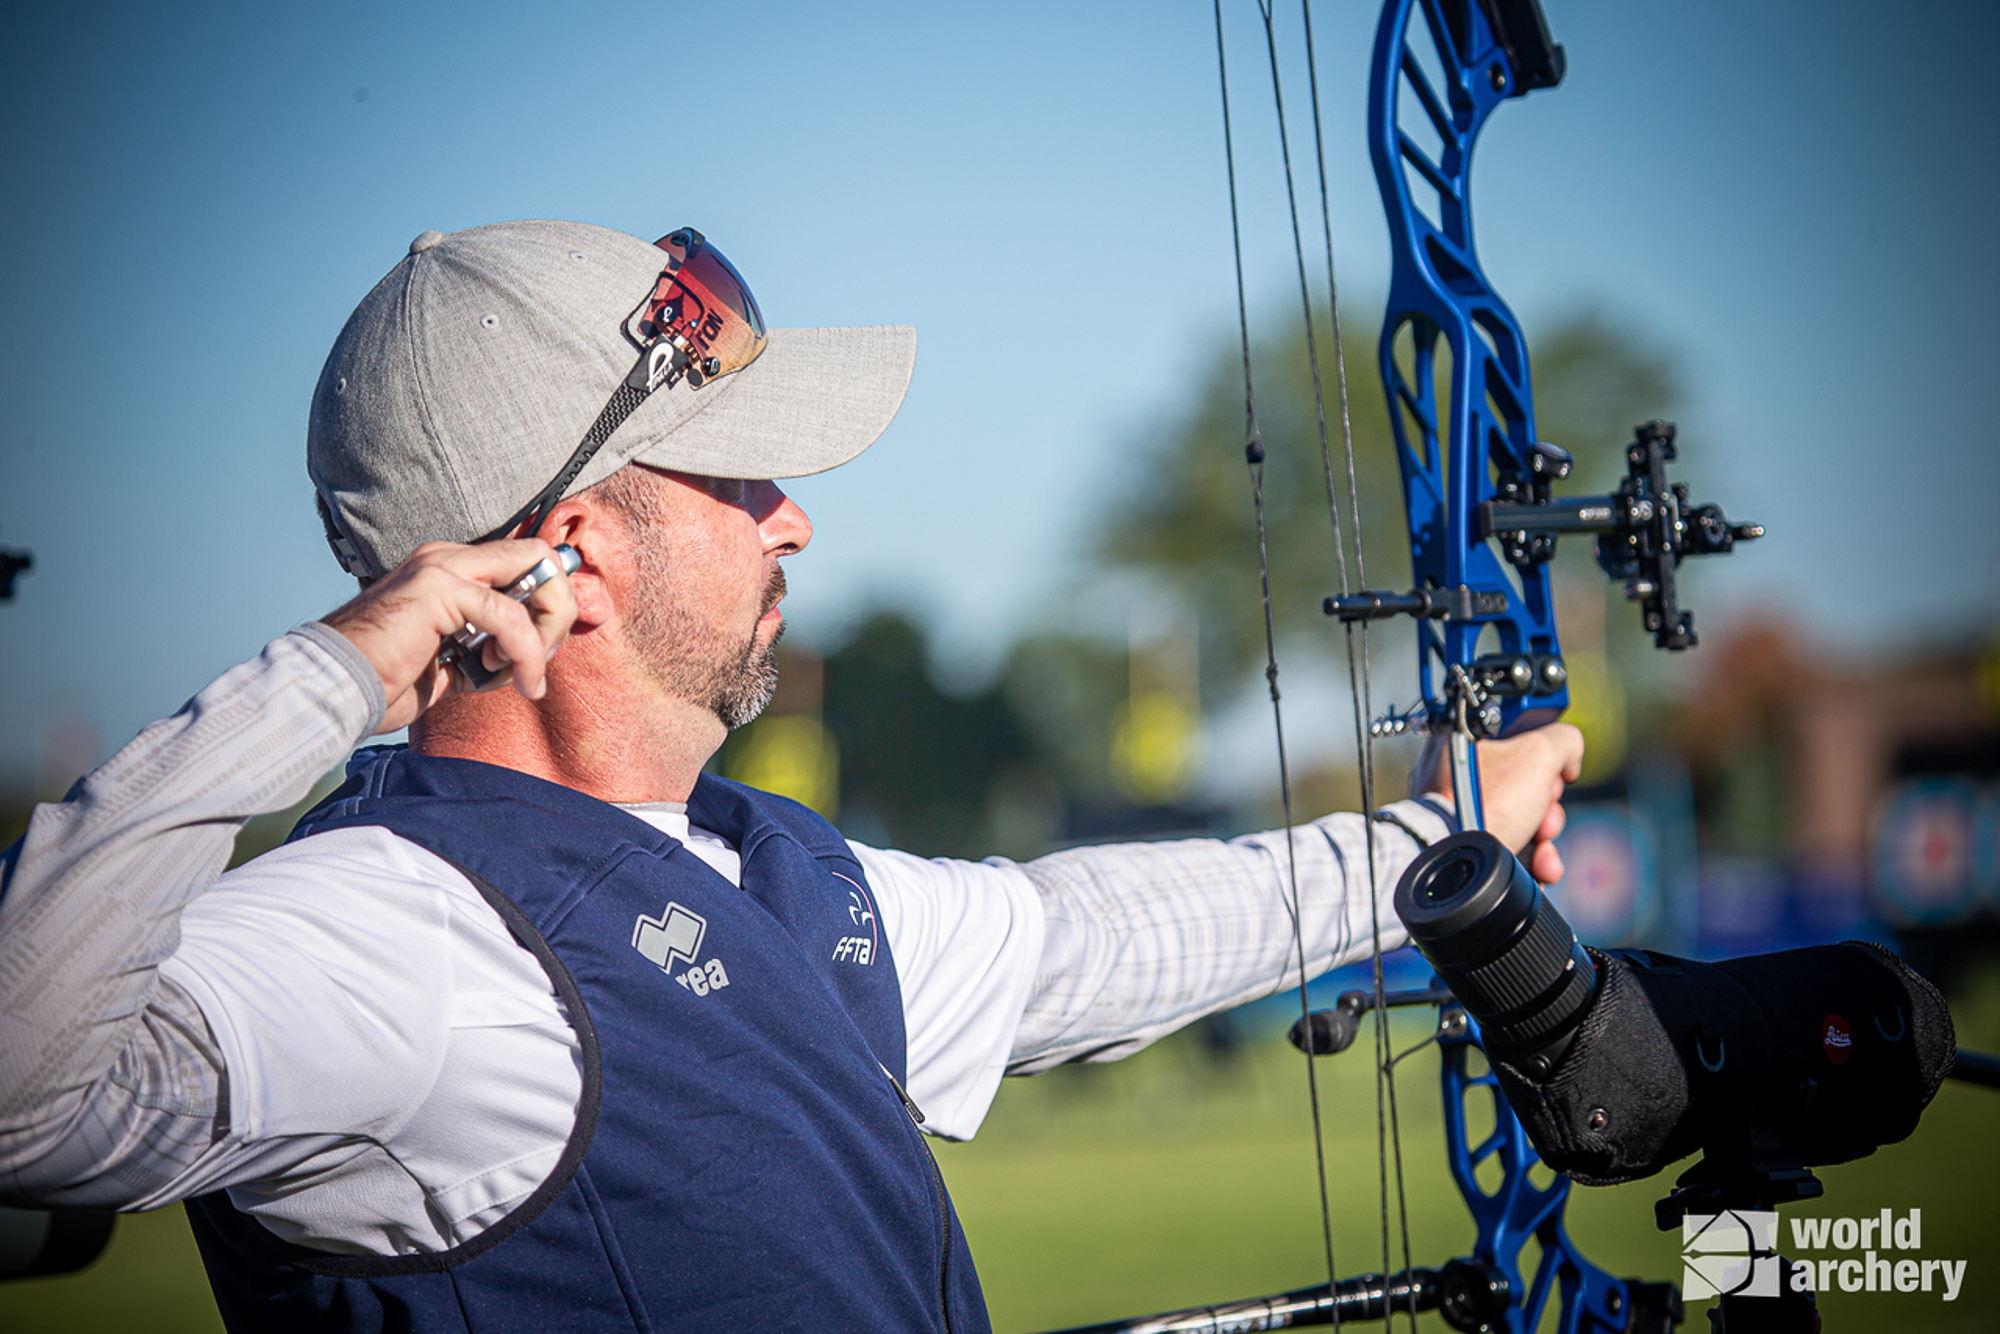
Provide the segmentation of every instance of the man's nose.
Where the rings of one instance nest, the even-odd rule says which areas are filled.
[[[790,555],[802,549],[809,543],[813,531],[811,521],[803,510],[788,496],[778,489],[779,504],[760,520],[759,530],[767,552],[778,555]]]

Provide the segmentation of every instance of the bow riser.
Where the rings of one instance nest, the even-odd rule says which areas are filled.
[[[1472,1074],[1470,1058],[1479,1045],[1477,1025],[1455,1006],[1445,1007],[1439,1033],[1447,1158],[1454,1178],[1478,1229],[1473,1251],[1475,1260],[1493,1266],[1521,1301],[1508,1306],[1501,1318],[1510,1334],[1526,1334],[1539,1328],[1547,1298],[1560,1292],[1561,1330],[1605,1334],[1630,1328],[1622,1316],[1631,1303],[1631,1286],[1582,1259],[1563,1226],[1563,1214],[1572,1182],[1558,1174],[1545,1186],[1536,1186],[1531,1173],[1540,1161],[1522,1126],[1505,1101],[1492,1070]],[[1494,1127],[1477,1146],[1469,1143],[1468,1102],[1474,1098],[1490,1106]],[[1496,1157],[1503,1176],[1490,1193],[1478,1180],[1479,1165]],[[1521,1254],[1531,1240],[1540,1244],[1540,1258],[1532,1282],[1521,1270]]]
[[[1364,803],[1373,805],[1372,752],[1365,738],[1416,729],[1450,737],[1451,780],[1459,821],[1467,829],[1483,827],[1474,739],[1516,733],[1553,721],[1569,704],[1548,566],[1560,533],[1596,534],[1599,563],[1640,604],[1647,627],[1663,648],[1694,643],[1691,619],[1678,610],[1673,574],[1684,555],[1723,553],[1762,529],[1730,523],[1714,506],[1692,507],[1663,466],[1674,457],[1673,427],[1656,421],[1640,427],[1627,450],[1628,478],[1609,496],[1555,499],[1550,486],[1567,476],[1572,462],[1567,452],[1538,440],[1525,336],[1475,255],[1469,187],[1474,145],[1490,114],[1506,99],[1557,84],[1565,71],[1536,0],[1386,0],[1374,47],[1369,95],[1370,152],[1387,214],[1393,259],[1386,324],[1378,353],[1404,488],[1414,586],[1410,592],[1346,591],[1324,603],[1348,629],[1349,669],[1355,673],[1357,725],[1363,724],[1361,701],[1369,695],[1365,634],[1357,652],[1353,625],[1407,614],[1417,621],[1421,706],[1368,723],[1358,741]],[[1530,1334],[1554,1301],[1563,1334],[1666,1334],[1684,1318],[1672,1284],[1619,1280],[1585,1259],[1562,1222],[1571,1182],[1559,1176],[1539,1186],[1532,1175],[1542,1163],[1491,1069],[1473,1073],[1479,1028],[1441,983],[1417,992],[1387,992],[1380,963],[1380,923],[1376,924],[1374,992],[1347,992],[1335,1010],[1303,1015],[1291,1038],[1309,1057],[1345,1050],[1355,1040],[1361,1017],[1375,1014],[1378,1118],[1393,1133],[1395,1067],[1385,1012],[1396,1006],[1437,1006],[1447,1162],[1478,1230],[1472,1254],[1435,1269],[1412,1266],[1405,1205],[1402,1274],[1335,1281],[1330,1213],[1325,1218],[1329,1283],[1274,1296],[1094,1327],[1090,1330],[1215,1333],[1415,1316],[1435,1310],[1453,1330]],[[1268,682],[1279,743],[1280,794],[1290,826],[1269,569],[1264,546],[1263,447],[1255,416],[1220,1],[1215,7],[1244,374],[1246,456],[1252,479],[1264,600]],[[1261,0],[1310,352],[1313,324],[1269,0]],[[1334,349],[1357,555],[1361,546],[1335,297]],[[1317,353],[1311,355],[1336,547],[1341,533]],[[1391,1268],[1387,1139],[1381,1146],[1384,1270]],[[1401,112],[1414,106],[1437,147],[1430,152],[1398,123]],[[1492,1130],[1475,1146],[1468,1141],[1468,1104],[1492,1114]],[[1499,1183],[1489,1192],[1478,1179],[1481,1166],[1498,1165]],[[1307,65],[1312,67],[1310,8],[1304,7]],[[1531,1241],[1540,1249],[1532,1275],[1522,1272]],[[1395,1198],[1403,1195],[1399,1136]],[[1347,555],[1339,555],[1342,589],[1347,589]]]
[[[1377,32],[1369,105],[1370,152],[1388,216],[1392,250],[1390,296],[1378,354],[1404,483],[1415,582],[1419,588],[1475,589],[1505,604],[1464,619],[1447,615],[1441,632],[1422,626],[1421,687],[1427,704],[1443,702],[1449,666],[1472,667],[1484,648],[1560,662],[1547,564],[1511,573],[1476,529],[1480,506],[1498,495],[1496,479],[1529,474],[1536,437],[1526,341],[1512,312],[1486,279],[1475,252],[1469,189],[1474,143],[1495,107],[1521,91],[1504,46],[1482,8],[1465,0],[1422,0],[1421,13],[1444,87],[1440,92],[1410,41],[1417,0],[1386,7]],[[1498,713],[1481,732],[1507,733],[1553,721],[1569,703],[1565,685],[1540,679],[1533,694],[1498,695]],[[1400,126],[1398,112],[1407,104],[1419,108],[1440,146],[1434,157]],[[1437,390],[1439,342],[1450,355],[1449,415],[1441,421]],[[1436,208],[1427,211],[1418,201],[1435,197]]]
[[[1374,47],[1369,103],[1369,147],[1392,238],[1392,277],[1379,358],[1404,484],[1416,588],[1469,591],[1442,618],[1419,618],[1419,678],[1429,729],[1450,732],[1454,798],[1466,827],[1482,824],[1474,737],[1525,730],[1556,719],[1569,704],[1547,564],[1552,538],[1505,564],[1481,527],[1482,508],[1497,500],[1548,498],[1525,481],[1545,471],[1567,472],[1567,458],[1538,444],[1525,335],[1477,261],[1471,212],[1470,177],[1476,138],[1497,106],[1537,84],[1520,78],[1498,25],[1502,11],[1471,0],[1395,0],[1384,8]],[[1471,1259],[1505,1284],[1494,1322],[1514,1334],[1535,1330],[1553,1290],[1560,1289],[1560,1328],[1569,1331],[1622,1329],[1629,1288],[1581,1256],[1561,1225],[1570,1182],[1561,1177],[1537,1187],[1531,1175],[1539,1160],[1490,1071],[1474,1076],[1467,1066],[1478,1030],[1457,1006],[1445,1006],[1439,1031],[1447,1159],[1478,1231]],[[1467,1099],[1489,1101],[1494,1127],[1479,1145],[1468,1143]],[[1399,122],[1400,111],[1418,108],[1440,147],[1434,159]],[[1532,27],[1552,55],[1541,87],[1561,76],[1560,49],[1549,47],[1537,12]],[[1432,62],[1413,49],[1413,19],[1421,11]],[[1496,1159],[1502,1176],[1490,1193],[1478,1181],[1478,1167]],[[1532,1280],[1521,1272],[1521,1254],[1532,1240],[1542,1253]],[[1437,383],[1448,369],[1449,415],[1441,433]],[[1496,666],[1496,657],[1526,666],[1525,681]],[[1440,343],[1450,356],[1449,368],[1437,365]]]

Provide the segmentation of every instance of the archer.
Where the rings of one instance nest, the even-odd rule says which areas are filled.
[[[7,858],[0,935],[0,1179],[11,1201],[140,1210],[184,1199],[230,1328],[629,1328],[648,1317],[690,1328],[817,1328],[978,1330],[987,1324],[977,1278],[922,1134],[971,1136],[1004,1074],[1127,1054],[1196,1018],[1373,952],[1378,904],[1423,842],[1446,834],[1452,812],[1437,794],[1236,841],[1073,849],[1023,864],[932,861],[852,843],[806,808],[703,772],[729,730],[755,718],[773,692],[786,558],[806,548],[813,528],[774,480],[835,467],[871,444],[898,407],[914,363],[910,329],[769,329],[739,272],[693,228],[652,244],[598,227],[537,221],[422,235],[347,321],[315,390],[306,454],[332,548],[364,590],[220,678],[37,815]],[[1486,747],[1485,819],[1554,879],[1561,790],[1580,762],[1580,734],[1561,725]],[[366,737],[409,727],[409,746],[365,749],[283,848],[223,875],[234,833],[249,816],[287,808]]]

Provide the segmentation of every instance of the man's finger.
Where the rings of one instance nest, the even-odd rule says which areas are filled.
[[[573,589],[567,576],[558,568],[557,576],[538,587],[529,600],[528,609],[543,643],[543,658],[548,660],[567,638],[577,616],[577,606]]]
[[[1566,825],[1566,810],[1559,801],[1552,803],[1536,833],[1537,842],[1551,843],[1560,836]]]
[[[557,561],[552,545],[539,538],[521,538],[470,545],[431,543],[417,549],[410,560],[439,564],[465,580],[497,587],[509,586],[541,560]]]
[[[1555,722],[1540,729],[1551,744],[1555,746],[1561,759],[1560,772],[1563,779],[1568,782],[1575,782],[1579,776],[1585,751],[1585,743],[1583,733],[1571,723]]]
[[[463,620],[491,636],[482,651],[483,665],[491,669],[510,664],[511,678],[517,690],[528,699],[540,698],[547,659],[547,647],[528,608],[492,586],[461,584],[453,591],[459,595],[453,600]],[[486,687],[493,688],[502,683],[496,679]]]
[[[560,642],[574,616],[574,602],[566,587],[557,587],[531,610],[503,593],[541,560],[559,564],[551,545],[535,537],[471,546],[435,543],[422,546],[404,563],[323,620],[358,646],[380,675],[390,707],[384,719],[384,731],[406,725],[438,699],[466,688],[459,672],[440,672],[436,664],[443,642],[470,624],[492,636],[487,644],[510,663],[523,664],[515,684],[527,698],[539,698],[551,641]]]
[[[1566,870],[1559,852],[1552,842],[1538,842],[1533,851],[1530,870],[1537,882],[1545,886],[1558,883]]]

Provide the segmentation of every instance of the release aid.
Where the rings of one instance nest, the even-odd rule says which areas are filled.
[[[447,639],[437,659],[439,667],[457,672],[474,691],[487,689],[497,681],[507,667],[488,670],[483,663],[483,648],[492,637],[489,632],[468,624]],[[537,589],[557,577],[574,574],[581,564],[580,554],[568,543],[555,546],[555,559],[543,558],[502,591],[513,601],[525,603]]]

